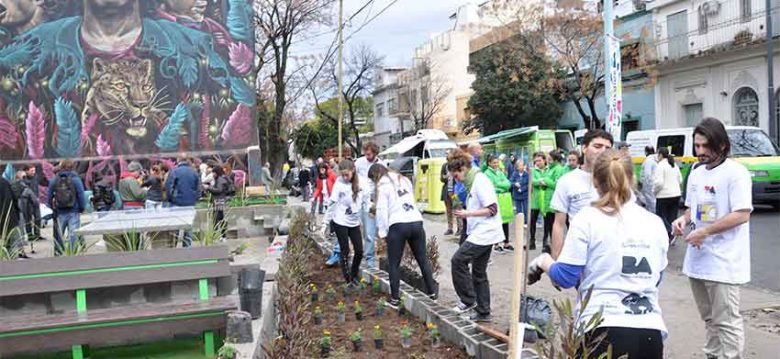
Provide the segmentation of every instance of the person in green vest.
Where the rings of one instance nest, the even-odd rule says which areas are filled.
[[[545,202],[546,188],[544,184],[544,177],[547,170],[547,160],[546,155],[542,152],[536,152],[533,156],[533,168],[531,172],[531,196],[530,205],[531,213],[528,225],[530,233],[529,242],[529,250],[536,250],[536,234],[537,224],[540,214],[544,217],[549,207],[549,202]],[[551,233],[547,231],[547,226],[544,225],[543,244],[548,244]]]
[[[561,151],[557,150],[553,150],[549,152],[547,159],[548,164],[543,174],[540,183],[545,188],[544,201],[544,206],[546,210],[543,215],[544,217],[544,226],[545,240],[543,240],[543,252],[550,253],[551,249],[548,239],[547,234],[551,235],[554,222],[554,211],[551,210],[551,203],[557,182],[567,172],[564,165],[562,165],[563,157]]]
[[[511,184],[505,173],[501,168],[501,162],[500,157],[490,154],[487,161],[488,166],[483,172],[490,180],[494,187],[498,200],[499,210],[502,220],[502,227],[505,238],[503,244],[496,244],[493,249],[500,254],[506,251],[513,251],[514,247],[510,244],[508,231],[510,223],[514,216],[513,206],[510,189],[511,189]]]

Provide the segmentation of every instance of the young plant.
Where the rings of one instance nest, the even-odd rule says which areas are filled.
[[[361,293],[365,293],[367,288],[367,283],[365,279],[366,278],[361,278],[359,284],[360,289]]]
[[[378,295],[379,294],[381,293],[381,286],[378,277],[374,277],[372,281],[372,287],[373,293]]]
[[[0,261],[5,261],[14,260],[24,253],[23,246],[17,246],[14,242],[17,238],[21,241],[22,235],[20,227],[8,228],[9,226],[4,225],[6,223],[10,223],[11,213],[10,207],[13,203],[9,203],[9,207],[5,218],[0,219],[3,225],[0,227],[2,231],[0,234]]]
[[[325,354],[327,354],[330,350],[332,345],[332,341],[331,332],[328,330],[324,330],[323,333],[322,337],[320,339],[320,345],[321,351]]]
[[[338,314],[339,313],[344,313],[346,308],[344,303],[343,301],[339,301],[336,308]]]
[[[579,304],[579,309],[575,310],[570,300],[554,301],[553,305],[561,322],[557,325],[550,322],[546,328],[540,328],[535,324],[536,330],[544,334],[549,339],[537,342],[535,349],[540,356],[545,358],[572,357],[590,358],[591,354],[601,343],[606,338],[606,332],[596,337],[587,335],[598,327],[603,321],[602,312],[600,311],[593,315],[589,320],[585,321],[582,315],[591,298],[593,287],[591,286],[585,294]],[[612,349],[610,345],[609,352]]]
[[[428,322],[426,326],[426,327],[428,331],[428,336],[431,341],[431,344],[435,347],[439,345],[440,341],[440,333],[437,326],[434,323]]]
[[[318,288],[315,283],[311,283],[309,286],[309,290],[312,302],[317,302],[319,298],[319,293]]]
[[[323,315],[321,308],[318,306],[316,306],[314,310],[314,314],[315,324],[318,325],[322,325]]]
[[[219,359],[232,359],[236,358],[237,352],[235,348],[235,347],[226,344],[221,347],[217,354]]]
[[[401,328],[400,326],[399,332],[401,339],[402,345],[405,349],[411,347],[411,343],[412,329],[405,320],[401,322]]]
[[[351,292],[350,287],[348,283],[344,283],[342,286],[342,293],[345,298],[347,298],[349,297]]]
[[[376,307],[376,315],[378,316],[382,316],[384,312],[386,306],[386,302],[384,298],[381,298],[377,300]]]
[[[373,330],[373,334],[374,340],[379,340],[383,339],[383,333],[381,329],[380,325],[375,325]]]
[[[403,296],[400,297],[398,316],[402,316],[406,314],[405,300]]]
[[[354,311],[356,318],[358,321],[362,321],[363,317],[363,309],[359,301],[355,299],[354,304]]]
[[[337,318],[339,322],[344,322],[346,321],[345,310],[345,305],[341,300],[337,305],[336,309],[337,313]]]
[[[353,347],[355,352],[359,352],[362,351],[362,336],[361,329],[355,330],[357,331],[352,332],[350,336],[349,337],[350,341],[353,343]]]
[[[335,300],[336,296],[336,294],[335,290],[332,285],[333,284],[328,284],[328,286],[325,292],[328,300]]]
[[[105,235],[104,240],[109,251],[127,252],[142,251],[148,249],[154,238],[143,234],[134,229],[133,229],[121,234]]]

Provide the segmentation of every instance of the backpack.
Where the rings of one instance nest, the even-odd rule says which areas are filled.
[[[226,183],[226,189],[225,194],[228,196],[235,196],[236,192],[236,188],[234,180],[233,180],[229,177],[228,176]]]
[[[77,194],[76,187],[70,176],[65,175],[57,178],[54,189],[54,199],[57,209],[73,209],[76,205],[76,198]]]
[[[113,189],[109,188],[105,186],[97,186],[96,188],[97,192],[95,197],[99,199],[104,205],[108,206],[113,205],[115,201],[115,197]]]

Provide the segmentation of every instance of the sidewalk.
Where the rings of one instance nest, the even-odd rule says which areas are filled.
[[[700,349],[704,342],[704,323],[700,318],[692,297],[687,277],[675,270],[668,269],[665,273],[660,289],[661,293],[661,306],[669,334],[665,344],[665,358],[705,358]],[[515,286],[511,283],[513,259],[511,254],[498,255],[494,253],[488,274],[491,287],[492,307],[494,319],[493,326],[502,331],[509,330],[509,310],[512,290]],[[441,304],[454,306],[457,302],[450,274],[450,259],[459,246],[455,237],[444,237],[440,235],[447,229],[443,216],[425,215],[425,226],[428,237],[435,235],[439,238],[441,272],[439,276]],[[780,356],[780,335],[757,329],[746,316],[745,321],[747,341],[747,358],[775,358]],[[743,313],[757,309],[780,306],[780,294],[755,289],[748,286],[741,290],[741,309]],[[559,292],[553,288],[548,277],[544,276],[542,281],[528,288],[529,295],[545,298],[549,301],[568,298],[575,302],[577,293],[572,289]],[[538,250],[530,253],[531,259],[539,254]]]

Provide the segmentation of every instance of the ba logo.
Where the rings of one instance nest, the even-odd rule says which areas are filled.
[[[637,265],[637,258],[629,256],[624,256],[622,262],[622,274],[636,274],[643,273],[652,274],[652,271],[648,262],[646,258],[642,256]]]
[[[405,211],[412,211],[414,208],[411,204],[405,203],[402,206]]]
[[[397,191],[397,193],[398,197],[402,197],[408,194],[409,192],[405,189],[401,189]]]
[[[351,208],[352,207],[347,207],[346,212],[345,211],[346,215],[352,215],[353,213],[353,212]]]

